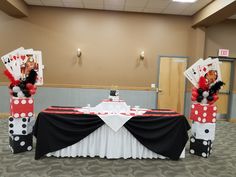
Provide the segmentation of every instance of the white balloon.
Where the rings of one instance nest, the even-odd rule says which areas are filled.
[[[21,91],[20,90],[17,94],[17,98],[18,97],[20,98],[25,97],[24,93]]]
[[[209,96],[209,92],[208,91],[204,91],[203,94],[204,99],[205,98]]]
[[[12,89],[13,92],[17,92],[17,93],[21,91],[20,87],[16,86],[15,85]]]

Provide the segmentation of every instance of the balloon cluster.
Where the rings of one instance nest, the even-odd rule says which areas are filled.
[[[37,75],[36,70],[35,72],[33,68],[29,73],[27,77],[23,80],[15,80],[11,73],[7,70],[4,71],[4,74],[8,77],[11,82],[9,86],[10,92],[10,93],[12,96],[21,98],[24,97],[30,97],[36,93],[36,89],[38,88],[34,85],[36,81],[37,77]]]
[[[192,95],[191,99],[192,101],[196,101],[203,104],[212,104],[216,102],[219,98],[217,94],[218,94],[218,92],[225,83],[221,81],[217,81],[217,82],[211,85],[209,85],[207,79],[205,77],[201,76],[198,83],[199,87],[200,88],[193,87],[192,91]]]

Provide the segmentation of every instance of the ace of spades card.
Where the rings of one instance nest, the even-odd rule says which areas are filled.
[[[184,74],[192,84],[196,87],[198,87],[198,83],[200,76],[200,74],[199,69],[203,62],[203,59],[199,59],[199,60],[187,69],[184,73]]]

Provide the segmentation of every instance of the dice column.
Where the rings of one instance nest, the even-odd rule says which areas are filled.
[[[190,138],[190,154],[201,156],[205,158],[209,157],[212,152],[213,140],[214,142],[215,137],[216,117],[217,107],[214,105],[205,104],[197,103],[193,103],[191,107],[190,119],[192,120],[192,135]]]
[[[35,122],[34,113],[34,99],[30,97],[31,98],[23,98],[11,97],[10,102],[10,107],[9,128],[9,146],[11,150],[14,154],[17,153],[28,151],[32,150],[33,146],[33,135],[32,137],[33,126]]]

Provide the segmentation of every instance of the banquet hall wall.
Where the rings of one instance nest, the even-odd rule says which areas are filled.
[[[157,65],[159,56],[189,56],[189,64],[193,63],[197,58],[191,58],[191,52],[194,46],[191,43],[194,29],[191,27],[192,21],[191,17],[170,15],[147,14],[114,12],[108,11],[90,10],[68,9],[48,7],[30,7],[29,12],[29,16],[24,18],[13,18],[0,11],[0,38],[2,42],[0,44],[0,56],[1,56],[21,46],[40,50],[43,52],[44,76],[44,86],[40,87],[35,97],[36,103],[36,113],[49,105],[56,104],[75,105],[82,106],[89,103],[93,106],[109,94],[109,89],[118,87],[122,88],[121,95],[131,105],[140,105],[144,107],[152,108],[156,108],[156,96],[155,91],[151,89],[150,85],[157,82]],[[209,55],[216,55],[218,48],[230,48],[230,57],[236,57],[236,50],[234,46],[235,36],[232,32],[236,29],[235,21],[231,20],[230,22],[219,24],[206,29],[205,38],[205,58]],[[0,94],[1,98],[0,105],[0,112],[8,112],[8,104],[9,96],[6,87],[8,81],[1,73],[0,78]],[[232,107],[236,105],[236,79],[234,82],[234,94]],[[145,52],[145,60],[139,61],[139,54],[143,49]],[[77,48],[81,48],[82,56],[79,60],[76,55]],[[188,104],[190,92],[187,88],[186,97],[186,107]],[[0,72],[3,73],[4,67],[0,64]],[[231,116],[236,118],[236,112],[233,112]],[[227,32],[221,32],[223,28]]]

